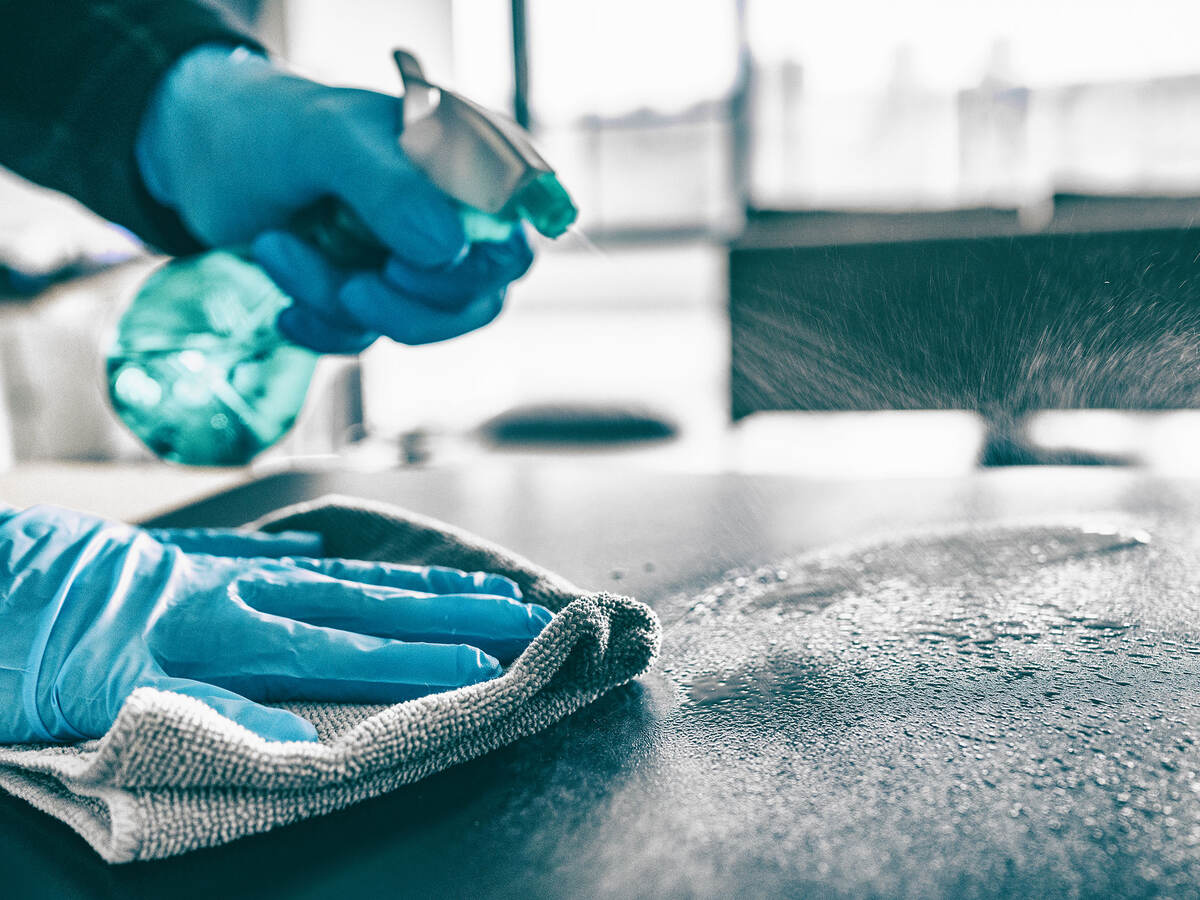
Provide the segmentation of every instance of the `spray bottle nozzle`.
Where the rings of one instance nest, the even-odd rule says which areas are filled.
[[[542,234],[553,239],[564,233],[577,217],[576,207],[548,164],[535,149],[528,133],[511,119],[484,108],[450,90],[433,85],[426,79],[416,56],[399,49],[393,53],[404,85],[397,124],[399,144],[413,163],[443,191],[465,205],[500,220],[514,221],[523,218]]]

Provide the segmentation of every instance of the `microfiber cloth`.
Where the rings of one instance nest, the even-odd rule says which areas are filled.
[[[659,621],[648,607],[628,597],[583,591],[560,577],[475,536],[442,523],[378,504],[333,497],[280,510],[247,527],[265,530],[308,530],[323,534],[327,555],[413,564],[434,564],[502,574],[518,582],[526,600],[549,607],[556,616],[520,657],[498,679],[389,706],[292,703],[285,707],[309,719],[317,729],[319,742],[274,743],[263,740],[193,698],[148,688],[133,691],[105,737],[75,745],[0,745],[0,786],[72,826],[106,860],[113,863],[168,857],[335,810],[388,791],[537,732],[647,670],[661,641]]]

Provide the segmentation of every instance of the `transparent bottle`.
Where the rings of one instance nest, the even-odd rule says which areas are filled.
[[[228,466],[244,464],[280,439],[292,427],[300,411],[319,355],[282,337],[275,324],[279,312],[291,302],[260,267],[235,252],[217,251],[175,260],[154,271],[123,316],[107,360],[107,380],[112,407],[134,434],[159,458],[188,465]]]

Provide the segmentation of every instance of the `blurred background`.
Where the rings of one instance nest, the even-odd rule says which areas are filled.
[[[381,341],[360,359],[326,362],[297,432],[255,464],[262,467],[333,458],[368,465],[429,464],[492,454],[585,453],[683,469],[786,472],[818,476],[940,474],[1014,463],[1134,463],[1177,471],[1200,467],[1200,387],[1192,383],[1200,352],[1193,273],[1200,246],[1192,227],[1200,203],[1200,5],[1174,0],[1128,3],[1015,0],[1006,3],[858,0],[827,4],[772,0],[358,0],[230,0],[224,6],[302,73],[331,82],[395,92],[392,46],[415,49],[433,79],[528,123],[581,209],[581,234],[539,245],[540,258],[493,327],[443,345],[410,349]],[[121,305],[154,261],[128,234],[0,169],[0,463],[148,459],[106,409],[99,355]]]

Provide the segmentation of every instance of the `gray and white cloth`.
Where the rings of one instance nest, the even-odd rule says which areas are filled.
[[[338,497],[282,509],[249,526],[266,530],[310,530],[324,535],[327,555],[414,564],[434,564],[504,574],[519,583],[526,599],[552,609],[556,617],[501,677],[491,681],[390,706],[335,704],[286,704],[315,724],[319,742],[271,743],[251,733],[193,698],[142,687],[130,695],[108,733],[100,739],[72,745],[0,745],[0,786],[70,825],[106,860],[113,863],[160,858],[226,842],[312,816],[324,814],[399,787],[539,731],[648,669],[657,652],[661,635],[658,620],[647,606],[627,597],[583,591],[553,573],[467,532],[383,505]]]

